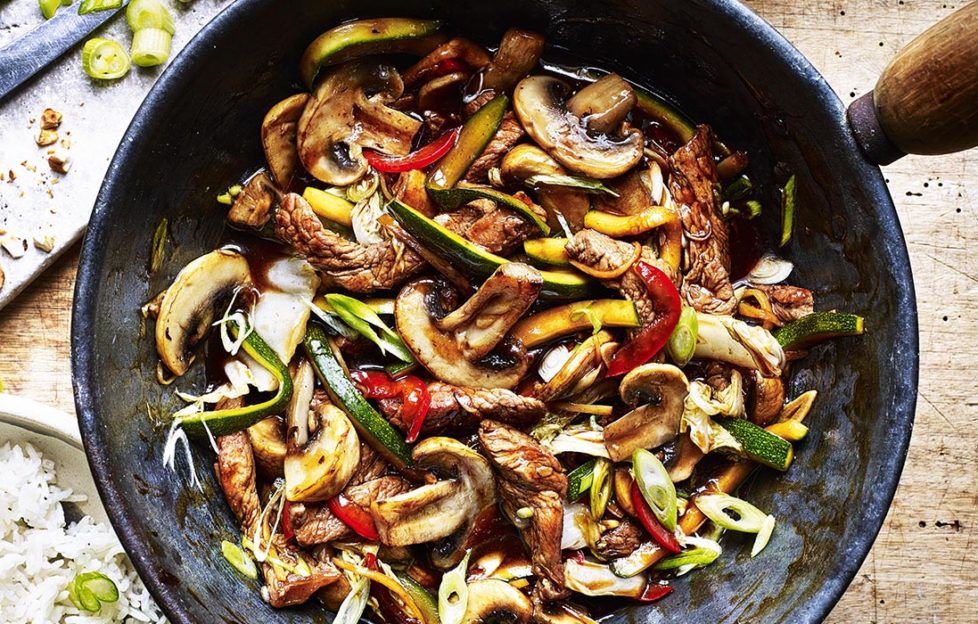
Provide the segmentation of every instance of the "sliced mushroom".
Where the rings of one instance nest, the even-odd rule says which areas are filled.
[[[346,186],[354,183],[366,173],[368,165],[362,154],[362,148],[373,148],[388,154],[405,155],[410,152],[413,138],[421,126],[421,122],[385,105],[399,98],[403,92],[403,82],[394,67],[367,61],[355,61],[338,66],[319,85],[304,110],[298,124],[297,146],[300,159],[306,170],[321,181],[337,186]]]
[[[444,437],[432,437],[424,440],[415,446],[411,456],[419,467],[431,469],[447,478],[371,504],[371,510],[382,544],[401,546],[430,542],[450,536],[494,500],[494,482],[488,461],[478,453],[455,439]]]
[[[780,377],[763,377],[755,371],[754,376],[754,390],[752,403],[749,416],[751,421],[758,425],[765,426],[772,423],[780,414],[784,404],[785,392],[784,385]]]
[[[587,596],[615,596],[635,598],[640,598],[646,587],[646,577],[641,574],[627,578],[616,576],[609,566],[588,561],[578,562],[574,560],[566,560],[564,569],[566,586],[571,589]]]
[[[419,89],[417,99],[418,108],[429,110],[438,108],[451,97],[457,98],[461,88],[468,80],[469,76],[466,72],[453,72],[430,80]]]
[[[466,552],[482,542],[488,540],[494,540],[498,537],[504,536],[511,526],[501,516],[497,505],[494,501],[471,518],[452,534],[432,545],[430,556],[432,564],[439,569],[445,570],[455,567],[464,557]]]
[[[616,74],[610,74],[583,88],[568,101],[567,108],[570,113],[581,119],[590,131],[602,133],[610,133],[617,130],[635,104],[636,96],[633,87]]]
[[[360,446],[358,436],[344,411],[324,401],[316,409],[302,414],[298,408],[293,412],[288,423],[288,450],[284,465],[286,499],[292,502],[306,502],[326,500],[338,494],[347,484],[360,462]]]
[[[511,28],[504,33],[499,46],[485,72],[482,85],[483,89],[492,90],[498,93],[508,91],[521,79],[536,67],[542,55],[545,42],[543,36],[537,33],[516,28]]]
[[[626,172],[638,163],[643,155],[644,143],[641,131],[633,128],[626,129],[622,137],[613,137],[607,134],[590,134],[581,119],[567,110],[566,99],[570,92],[569,86],[558,78],[536,75],[524,79],[516,86],[513,102],[514,108],[524,128],[537,143],[562,165],[573,171],[599,179],[615,177]]]
[[[272,416],[261,421],[246,430],[253,449],[256,464],[265,476],[272,478],[284,476],[284,464],[287,452],[287,447],[284,432],[284,422],[279,416]]]
[[[505,581],[496,579],[483,579],[468,583],[468,598],[465,612],[461,620],[462,624],[526,624],[531,621],[533,613],[532,603],[522,592]]]
[[[398,331],[417,360],[437,378],[448,383],[475,388],[513,388],[527,371],[528,363],[521,345],[514,345],[514,353],[505,356],[492,353],[487,358],[477,359],[474,354],[486,353],[500,343],[511,327],[535,299],[542,283],[539,272],[527,266],[510,263],[499,268],[471,299],[450,315],[444,316],[444,310],[452,307],[457,299],[456,292],[445,282],[432,279],[416,280],[403,288],[395,302],[395,317]]]
[[[281,101],[271,108],[264,118],[261,130],[262,145],[269,168],[274,179],[280,188],[287,189],[300,169],[300,161],[296,145],[298,122],[310,98],[309,93],[299,93],[291,96]]]
[[[606,447],[612,460],[617,462],[629,459],[636,449],[652,449],[672,440],[678,434],[684,408],[684,402],[689,386],[686,376],[679,368],[669,364],[650,363],[638,367],[629,372],[622,380],[619,390],[622,401],[635,409],[608,425],[604,429]]]
[[[507,263],[500,266],[482,285],[475,294],[458,308],[434,323],[442,332],[454,332],[462,353],[468,359],[478,359],[484,357],[498,345],[508,331],[535,301],[542,285],[542,277],[537,269],[523,263]]]
[[[180,376],[186,372],[193,359],[191,348],[203,338],[213,322],[215,305],[238,289],[251,284],[251,273],[248,261],[239,253],[225,249],[219,249],[204,255],[191,262],[180,271],[172,284],[166,291],[160,306],[155,333],[158,352],[163,363],[174,375]]]
[[[503,182],[508,184],[523,183],[526,179],[539,175],[566,175],[566,170],[543,150],[532,144],[522,144],[516,146],[505,155],[500,165],[500,175]],[[587,193],[569,188],[543,186],[536,191],[536,196],[548,215],[548,223],[554,228],[559,228],[560,224],[557,215],[563,215],[574,232],[582,228],[585,214],[591,209],[591,199]]]
[[[275,201],[276,191],[266,172],[260,172],[252,177],[236,197],[228,213],[228,221],[235,225],[259,230],[268,222],[272,215],[272,208]]]
[[[579,389],[583,390],[591,385],[586,381],[596,382],[605,369],[604,363],[606,360],[603,354],[609,357],[618,346],[618,342],[613,342],[611,334],[607,330],[602,330],[575,347],[570,357],[554,376],[538,392],[538,398],[544,401],[551,401],[564,398]]]

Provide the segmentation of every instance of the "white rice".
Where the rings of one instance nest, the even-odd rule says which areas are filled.
[[[0,622],[8,624],[97,624],[112,622],[163,624],[166,620],[137,575],[111,527],[95,522],[88,516],[66,527],[62,502],[83,502],[86,497],[58,487],[55,483],[55,465],[30,446],[12,446],[8,443],[0,447],[0,587]],[[70,603],[66,587],[77,573],[96,570],[113,580],[121,595],[116,603],[104,603],[98,615],[82,613]]]

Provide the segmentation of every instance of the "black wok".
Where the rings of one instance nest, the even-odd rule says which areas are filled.
[[[824,345],[794,369],[789,393],[815,388],[820,396],[811,419],[812,436],[798,447],[796,463],[786,475],[763,474],[751,484],[748,499],[778,515],[778,528],[763,557],[749,558],[750,541],[733,536],[717,564],[677,582],[675,594],[652,606],[632,606],[617,613],[613,621],[658,622],[818,622],[827,614],[850,582],[870,548],[887,511],[903,465],[913,421],[918,367],[917,321],[911,272],[899,222],[879,169],[865,159],[846,123],[842,103],[805,58],[764,22],[740,4],[725,0],[602,0],[585,3],[568,0],[495,0],[485,3],[392,1],[238,0],[207,26],[169,67],[137,113],[109,169],[92,215],[77,281],[72,336],[76,403],[89,459],[111,520],[147,585],[173,623],[329,621],[332,617],[316,606],[275,612],[262,601],[255,582],[244,582],[219,555],[221,539],[237,540],[239,532],[208,465],[197,465],[204,491],[194,491],[160,464],[168,414],[183,404],[155,381],[155,345],[145,334],[139,306],[168,285],[181,266],[217,245],[225,228],[224,209],[213,200],[230,182],[263,160],[257,133],[265,111],[283,96],[298,91],[298,58],[307,43],[321,31],[351,17],[401,15],[438,17],[449,21],[449,29],[490,45],[511,24],[541,30],[550,44],[670,94],[693,118],[711,123],[728,143],[752,153],[751,176],[773,188],[771,172],[779,161],[798,174],[799,206],[794,239],[784,252],[798,265],[792,282],[814,289],[820,309],[842,309],[866,316],[867,336]],[[161,217],[169,218],[172,244],[162,270],[147,276],[151,239]],[[186,388],[203,378],[199,369],[178,385]]]

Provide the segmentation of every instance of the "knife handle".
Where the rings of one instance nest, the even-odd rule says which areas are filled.
[[[928,29],[904,47],[883,71],[874,89],[852,103],[848,111],[849,122],[862,148],[872,162],[885,166],[905,154],[943,154],[965,150],[978,145],[978,0],[965,6]]]

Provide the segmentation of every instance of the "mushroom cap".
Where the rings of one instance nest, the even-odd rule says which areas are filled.
[[[531,621],[533,613],[533,606],[528,597],[507,582],[499,579],[482,579],[468,583],[468,599],[465,612],[462,618],[462,624],[525,624]]]
[[[226,249],[218,249],[202,256],[189,263],[179,272],[171,286],[167,289],[160,305],[155,334],[158,352],[163,363],[173,374],[180,376],[186,372],[193,359],[190,350],[205,335],[213,320],[215,304],[233,293],[236,289],[251,284],[251,273],[248,261],[239,253]]]
[[[271,416],[253,425],[246,430],[252,446],[256,464],[265,475],[275,478],[283,476],[283,468],[287,450],[283,422],[279,416]]]
[[[373,503],[370,508],[383,544],[401,546],[430,542],[450,536],[494,500],[495,486],[489,462],[478,453],[455,439],[435,436],[424,440],[415,446],[411,456],[419,467],[432,469],[446,478]]]
[[[605,444],[611,459],[616,462],[627,460],[637,448],[651,449],[670,441],[678,434],[689,384],[685,375],[679,368],[668,364],[650,363],[635,368],[623,377],[619,390],[622,400],[634,409],[604,428]]]
[[[338,66],[318,85],[313,96],[306,105],[298,122],[297,143],[299,158],[306,170],[319,180],[335,186],[347,186],[356,182],[367,172],[368,164],[362,154],[362,147],[373,148],[388,154],[405,155],[410,152],[413,138],[422,122],[385,105],[399,98],[403,92],[403,82],[395,69],[388,65],[366,61],[352,61]]]
[[[464,354],[458,338],[458,330],[443,331],[438,325],[432,312],[437,312],[434,308],[440,305],[439,297],[446,293],[455,294],[445,283],[429,278],[412,281],[402,289],[395,302],[395,318],[398,332],[416,359],[438,379],[456,385],[477,388],[514,388],[525,373],[529,365],[524,353],[518,354],[514,362],[474,361],[467,358]]]
[[[579,593],[589,596],[616,596],[638,598],[643,594],[647,583],[646,577],[641,574],[626,578],[617,576],[608,566],[588,561],[580,562],[570,559],[565,562],[564,570],[566,586]]]
[[[606,134],[590,134],[580,118],[568,111],[566,101],[571,89],[566,83],[554,77],[537,75],[524,78],[516,87],[513,98],[513,105],[521,123],[531,137],[558,162],[570,170],[598,179],[611,178],[625,173],[639,162],[643,156],[644,142],[641,131],[634,128],[627,129],[619,139]]]
[[[323,401],[310,417],[318,425],[315,431],[309,435],[307,426],[294,422],[289,422],[288,450],[284,464],[286,499],[292,502],[306,502],[327,500],[342,491],[360,463],[360,448],[359,439],[349,419],[343,411],[329,403]]]
[[[280,188],[287,188],[301,166],[296,144],[298,122],[311,96],[307,93],[299,93],[280,101],[269,110],[263,120],[261,131],[262,144],[266,160],[273,178]]]

